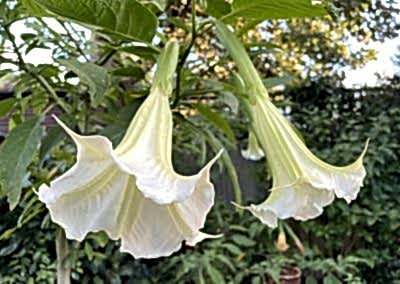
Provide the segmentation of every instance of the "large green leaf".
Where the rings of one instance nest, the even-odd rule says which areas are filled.
[[[140,3],[134,0],[32,0],[52,13],[87,25],[105,33],[114,35],[124,39],[145,41],[147,42],[151,41],[156,31],[158,21],[155,15],[147,8]]]
[[[295,18],[319,16],[327,14],[326,10],[322,4],[317,5],[313,5],[311,0],[254,0],[250,1],[246,0],[235,0],[232,5],[232,12],[223,18],[229,20],[241,17],[250,22],[255,24],[267,19],[280,19]]]
[[[12,130],[1,146],[0,151],[0,186],[2,194],[6,194],[11,210],[15,208],[19,201],[24,178],[27,174],[27,168],[31,162],[40,144],[40,143],[44,128],[40,124],[40,118],[34,118],[34,119],[21,123]]]
[[[109,75],[106,69],[93,63],[82,63],[76,60],[72,59],[64,60],[66,59],[60,59],[59,62],[70,70],[77,74],[81,80],[89,86],[89,92],[91,96],[91,101],[93,106],[97,106],[99,104],[107,90],[110,88],[111,82]]]

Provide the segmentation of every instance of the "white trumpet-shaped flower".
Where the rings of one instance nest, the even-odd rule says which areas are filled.
[[[215,237],[198,231],[204,226],[206,216],[214,203],[214,189],[209,176],[210,168],[219,155],[210,161],[198,174],[191,176],[181,176],[174,171],[171,159],[172,135],[172,116],[168,100],[172,89],[172,78],[176,65],[178,53],[178,44],[169,42],[160,56],[152,90],[137,112],[120,144],[114,150],[110,141],[105,137],[97,135],[91,136],[83,136],[74,132],[59,120],[56,119],[77,145],[77,162],[69,171],[52,181],[49,186],[43,184],[39,189],[39,199],[46,204],[53,221],[64,228],[67,238],[82,241],[88,232],[104,231],[113,239],[121,239],[121,250],[130,253],[135,257],[151,258],[169,255],[180,248],[182,241],[191,246],[206,238]]]
[[[265,155],[258,142],[255,134],[254,134],[252,130],[250,130],[249,133],[247,149],[243,149],[241,152],[242,155],[245,159],[255,161],[261,160]]]
[[[273,104],[270,99],[260,77],[251,62],[239,40],[221,23],[217,22],[217,28],[220,38],[231,54],[238,67],[250,96],[248,107],[251,118],[251,126],[266,156],[273,179],[273,184],[270,195],[263,203],[244,207],[249,210],[264,223],[271,227],[277,227],[277,219],[294,218],[300,220],[312,219],[320,215],[323,211],[323,207],[331,203],[334,199],[335,195],[339,198],[344,198],[348,203],[356,198],[366,174],[362,161],[367,145],[359,158],[352,164],[342,167],[333,166],[320,160],[310,151],[299,137],[289,122]]]

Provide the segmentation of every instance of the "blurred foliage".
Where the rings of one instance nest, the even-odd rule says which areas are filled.
[[[71,242],[71,252],[65,264],[72,268],[73,282],[80,283],[264,283],[270,278],[277,280],[280,270],[287,265],[299,265],[307,283],[393,283],[400,278],[400,199],[399,194],[400,124],[399,79],[394,79],[387,85],[348,91],[342,87],[343,71],[363,65],[375,57],[375,51],[369,48],[373,40],[381,41],[398,36],[399,22],[395,20],[399,13],[394,1],[335,1],[328,5],[328,15],[318,18],[257,21],[234,17],[233,25],[245,44],[274,99],[301,132],[307,144],[322,158],[334,164],[343,165],[356,158],[367,138],[371,139],[366,161],[368,176],[358,199],[350,205],[338,200],[317,220],[304,223],[289,221],[282,224],[290,248],[284,253],[275,246],[279,232],[268,229],[248,213],[235,211],[232,206],[219,201],[207,222],[206,231],[224,233],[224,238],[204,242],[194,248],[185,248],[171,257],[157,260],[135,260],[128,255],[118,252],[118,243],[108,241],[104,234],[91,234],[83,243]],[[142,35],[132,27],[128,32],[141,43],[133,44],[118,32],[113,34],[107,21],[64,14],[51,21],[38,0],[0,0],[0,63],[8,67],[0,71],[1,87],[11,91],[0,98],[0,116],[8,114],[7,129],[13,130],[33,116],[38,117],[54,109],[67,114],[61,117],[82,134],[100,133],[109,137],[115,144],[120,140],[133,114],[149,91],[151,71],[159,50],[167,39],[174,38],[182,44],[179,78],[180,87],[175,92],[173,105],[174,121],[174,163],[179,171],[186,174],[192,173],[215,152],[224,147],[233,152],[247,140],[247,118],[240,102],[246,95],[235,72],[234,65],[216,38],[208,15],[223,17],[231,12],[231,7],[223,0],[199,0],[196,6],[196,32],[193,38],[190,1],[170,0],[138,1],[141,10],[158,18],[157,38],[150,43],[148,32]],[[22,186],[21,200],[15,210],[10,212],[4,194],[0,192],[0,283],[53,283],[55,279],[55,225],[51,223],[45,207],[38,201],[34,190],[41,184],[66,171],[74,162],[75,149],[60,129],[45,121],[46,133],[35,145],[39,152],[29,159],[30,166],[17,173]],[[227,152],[213,172],[214,181],[227,174],[236,192],[240,191],[237,174],[232,160]],[[22,57],[38,49],[51,50],[55,63],[43,63],[36,66],[24,61]],[[270,180],[265,163],[255,163],[260,184],[269,189]],[[96,24],[95,31],[87,41],[85,31],[64,17],[86,24]],[[13,34],[16,22],[23,23],[27,29],[18,37]],[[48,1],[49,9],[61,2]],[[155,28],[154,18],[148,25]]]

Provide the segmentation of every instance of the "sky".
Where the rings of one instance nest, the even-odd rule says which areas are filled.
[[[400,68],[394,64],[392,59],[394,55],[400,53],[400,37],[382,42],[373,42],[370,46],[377,50],[377,59],[373,61],[368,62],[364,67],[354,70],[349,69],[345,70],[346,77],[343,83],[348,88],[367,86],[374,86],[379,85],[380,81],[379,77],[393,77],[395,73],[400,73]],[[26,61],[35,65],[46,63],[52,63],[52,51],[48,49],[41,49],[34,49],[25,56],[24,55]],[[23,22],[17,22],[11,27],[11,31],[16,35],[18,40],[20,34],[30,32],[29,28],[26,28]],[[60,25],[54,20],[50,19],[46,19],[53,29],[63,34],[64,31]],[[86,38],[90,38],[90,31],[78,25],[74,25],[75,29],[85,31]],[[7,64],[1,64],[0,69],[11,68],[15,68],[14,66]],[[16,60],[16,56],[12,54],[4,55],[5,56]],[[351,44],[358,44],[356,43],[348,43]]]

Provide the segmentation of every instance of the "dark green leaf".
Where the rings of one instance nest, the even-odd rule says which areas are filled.
[[[106,92],[109,88],[111,83],[110,78],[106,69],[97,65],[93,63],[82,63],[76,60],[72,59],[60,59],[59,62],[70,70],[77,74],[81,80],[89,86],[89,92],[91,96],[91,101],[93,106],[97,106],[101,101]]]
[[[57,127],[52,127],[47,130],[47,134],[44,138],[41,145],[39,153],[39,160],[42,161],[45,157],[55,145],[57,145],[62,140],[65,135],[65,131],[60,127],[55,126]]]
[[[102,130],[99,134],[103,135],[107,137],[111,140],[114,145],[117,145],[120,141],[125,133],[128,126],[133,116],[143,101],[144,100],[138,99],[130,104],[121,109],[121,110],[116,117],[115,122],[109,125]]]
[[[138,56],[143,57],[147,59],[154,59],[158,56],[159,52],[159,51],[153,48],[146,46],[124,46],[117,49],[120,51],[137,55]]]
[[[236,143],[236,140],[235,135],[233,131],[227,121],[221,116],[217,113],[211,110],[209,107],[202,104],[198,104],[197,103],[196,108],[202,116],[212,123],[224,133],[228,138],[231,142]]]
[[[44,129],[40,124],[40,118],[36,118],[17,125],[9,134],[1,146],[0,151],[0,187],[3,194],[6,194],[11,210],[15,208],[19,201],[20,197],[23,180],[27,173],[27,168],[31,162],[37,149],[38,149]]]
[[[141,79],[144,78],[144,71],[138,66],[126,66],[128,67],[123,67],[116,69],[115,68],[112,72],[113,75],[117,76],[128,77],[137,79]]]
[[[147,8],[140,3],[134,0],[31,0],[54,14],[85,24],[107,34],[111,34],[123,39],[145,41],[150,42],[155,34],[158,23],[156,16]]]

